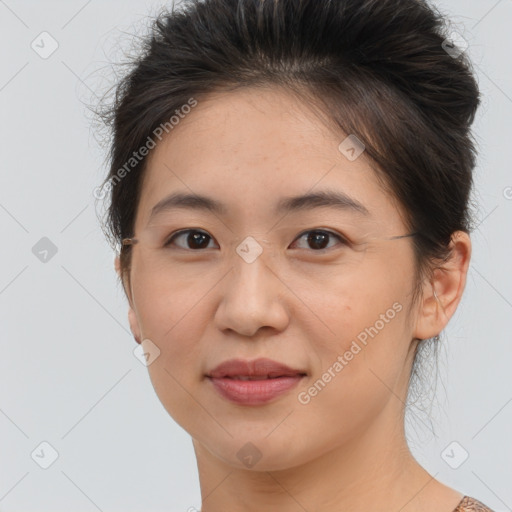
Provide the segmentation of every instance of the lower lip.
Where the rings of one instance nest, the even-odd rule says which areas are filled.
[[[238,404],[249,405],[258,405],[266,403],[270,401],[293,388],[299,383],[304,376],[298,375],[294,377],[283,377],[261,380],[240,380],[229,378],[209,378],[220,395],[229,400]]]

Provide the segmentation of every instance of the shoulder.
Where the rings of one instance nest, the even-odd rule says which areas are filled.
[[[453,512],[493,512],[492,510],[482,503],[474,498],[465,495],[457,507]]]

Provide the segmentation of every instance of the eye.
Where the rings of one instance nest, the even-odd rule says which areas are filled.
[[[345,238],[338,234],[333,232],[319,229],[304,231],[297,239],[298,240],[305,237],[306,243],[311,245],[313,249],[317,252],[325,249],[328,244],[329,237],[334,237],[341,242],[342,245],[347,246],[349,245],[348,241]]]
[[[164,247],[169,247],[178,240],[183,239],[186,246],[175,244],[179,247],[186,250],[197,250],[209,248],[209,243],[214,239],[204,231],[196,229],[184,229],[175,233],[164,243]],[[349,242],[345,238],[338,234],[330,231],[319,229],[315,229],[301,233],[296,240],[305,239],[307,244],[316,252],[325,250],[329,243],[329,237],[334,237],[344,246],[348,246]]]
[[[186,246],[179,246],[180,248],[187,249],[203,249],[208,248],[209,241],[213,241],[213,238],[205,232],[195,229],[186,229],[178,232],[173,235],[165,242],[164,246],[167,247],[177,240],[184,239]]]

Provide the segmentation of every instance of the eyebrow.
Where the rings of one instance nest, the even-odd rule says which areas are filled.
[[[275,214],[298,212],[323,207],[335,208],[368,216],[370,213],[363,204],[340,191],[327,190],[323,190],[314,193],[310,193],[302,195],[282,198],[277,204],[274,211]],[[204,211],[208,211],[220,215],[226,215],[228,211],[227,206],[215,199],[202,195],[177,192],[167,196],[160,201],[152,208],[149,219],[150,220],[161,212],[176,209],[184,209]]]

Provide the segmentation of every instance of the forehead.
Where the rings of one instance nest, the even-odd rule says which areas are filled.
[[[395,207],[391,197],[383,191],[364,153],[352,162],[340,152],[339,145],[348,135],[328,127],[313,108],[300,102],[296,97],[280,89],[254,89],[250,88],[227,93],[215,93],[202,100],[165,135],[148,156],[137,217],[138,227],[146,222],[155,206],[171,194],[178,192],[211,197],[226,206],[225,213],[235,218],[245,215],[275,214],[284,199],[322,190],[335,191],[364,206],[370,215],[384,217],[397,228],[402,225],[393,214]]]

